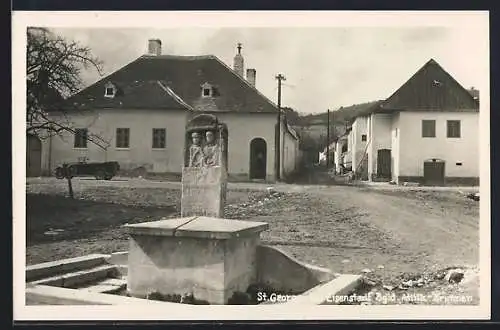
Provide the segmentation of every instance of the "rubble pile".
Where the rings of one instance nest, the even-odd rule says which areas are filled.
[[[449,295],[455,293],[462,293],[466,290],[467,282],[473,282],[479,275],[479,270],[475,267],[449,267],[438,271],[421,274],[402,273],[397,277],[391,280],[383,280],[381,275],[375,270],[364,269],[360,271],[363,275],[363,283],[359,292],[355,293],[359,295],[368,295],[368,297],[387,297],[386,301],[376,299],[359,302],[355,302],[354,304],[370,305],[375,304],[401,304],[396,297],[407,297],[406,303],[412,303],[416,304],[420,303],[429,304],[429,297],[437,297]],[[412,301],[411,297],[423,297],[428,300],[416,301]],[[442,304],[442,299],[436,302]]]
[[[472,272],[463,268],[454,268],[448,268],[431,273],[415,274],[407,273],[403,273],[395,279],[387,281],[383,281],[380,276],[370,270],[364,269],[360,272],[364,273],[364,284],[374,287],[380,287],[387,291],[400,290],[407,290],[413,288],[432,287],[449,284],[458,284],[462,282],[466,276],[468,274]]]
[[[466,195],[466,197],[475,201],[479,201],[480,200],[480,196],[478,191],[477,193],[471,193]]]
[[[243,203],[226,205],[225,210],[225,214],[226,218],[241,219],[247,219],[256,216],[263,215],[267,215],[269,212],[269,207],[273,206],[283,198],[287,194],[275,191],[273,187],[269,187],[265,192],[250,195],[248,201]]]

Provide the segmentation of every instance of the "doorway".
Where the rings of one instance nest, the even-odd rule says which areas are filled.
[[[265,140],[261,138],[254,138],[250,144],[250,179],[266,179],[267,155],[267,146]]]
[[[427,185],[442,186],[445,182],[445,161],[438,159],[432,159],[424,162],[424,184]]]
[[[378,178],[391,179],[391,150],[389,149],[381,149],[377,151],[377,176]]]

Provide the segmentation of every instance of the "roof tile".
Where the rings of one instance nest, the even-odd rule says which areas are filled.
[[[130,108],[187,109],[192,108],[205,111],[256,112],[266,112],[275,113],[278,109],[273,103],[247,82],[236,74],[221,61],[214,56],[173,56],[169,55],[151,56],[144,55],[108,76],[66,100],[63,104],[67,107],[71,107],[75,104],[81,108],[83,103],[87,108]],[[205,82],[217,86],[218,97],[202,97],[201,87]],[[105,84],[111,81],[122,91],[121,95],[117,95],[113,98],[104,97]]]

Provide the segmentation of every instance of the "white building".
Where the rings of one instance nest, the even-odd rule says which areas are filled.
[[[282,117],[280,138],[275,137],[278,110],[275,104],[258,91],[256,84],[256,69],[247,69],[245,78],[244,60],[239,45],[232,68],[213,55],[197,56],[178,56],[162,54],[161,40],[149,40],[147,54],[140,57],[113,73],[66,100],[50,115],[65,118],[76,133],[67,132],[61,136],[56,136],[41,143],[34,141],[28,149],[29,164],[34,164],[27,173],[49,173],[64,162],[76,162],[81,159],[92,161],[119,161],[121,170],[133,172],[140,171],[151,173],[180,174],[184,159],[185,126],[191,117],[200,113],[211,113],[228,126],[228,172],[230,180],[275,180],[277,167],[276,146],[280,142],[280,177],[285,178],[298,169],[300,156],[298,136]],[[97,136],[107,148],[102,148],[88,141],[90,136]]]
[[[479,100],[476,90],[469,91],[464,88],[435,61],[431,59],[413,76],[386,100],[375,102],[366,107],[364,111],[353,120],[351,129],[343,139],[339,139],[336,149],[341,150],[347,143],[347,150],[344,154],[349,155],[352,165],[352,169],[357,177],[375,181],[392,181],[399,183],[408,181],[431,185],[460,184],[479,185]],[[336,156],[336,160],[341,164],[340,156]]]

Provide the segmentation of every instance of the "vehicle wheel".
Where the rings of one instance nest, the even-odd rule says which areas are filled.
[[[105,172],[102,170],[98,170],[96,173],[95,177],[97,180],[101,180],[105,179]]]
[[[55,171],[55,175],[57,179],[62,179],[64,178],[63,169],[61,168],[57,168]]]
[[[113,175],[108,173],[106,175],[105,173],[104,179],[107,180],[111,180],[113,177]]]

